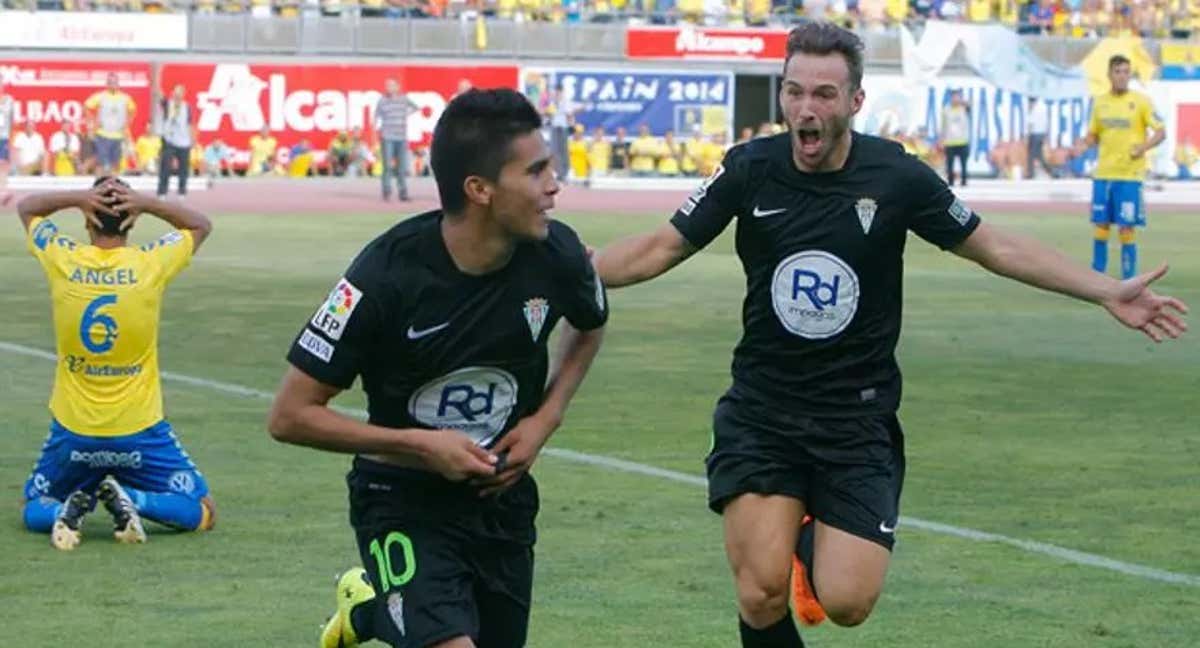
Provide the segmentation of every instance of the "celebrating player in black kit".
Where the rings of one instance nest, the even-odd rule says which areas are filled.
[[[320,645],[343,648],[374,638],[394,646],[515,648],[524,645],[529,616],[538,492],[528,469],[562,418],[599,348],[607,312],[604,290],[575,232],[546,217],[560,187],[551,168],[551,156],[539,132],[540,116],[522,95],[510,90],[472,90],[452,100],[434,128],[432,161],[442,208],[401,222],[367,245],[297,338],[288,355],[290,364],[270,414],[269,431],[281,441],[358,455],[349,474],[350,518],[366,571],[353,569],[338,579],[338,612],[326,623]],[[359,376],[368,398],[369,423],[336,414],[326,403]],[[550,369],[546,343],[558,320],[566,318],[557,365]]]
[[[862,105],[862,44],[854,34],[826,23],[808,23],[790,32],[779,98],[790,132],[745,143],[730,150],[719,169],[658,230],[614,243],[597,255],[596,266],[608,287],[625,286],[657,277],[714,239],[737,215],[736,248],[746,275],[742,338],[733,353],[733,384],[718,403],[714,417],[714,444],[707,461],[710,507],[724,516],[725,544],[737,591],[743,647],[794,647],[804,645],[788,612],[788,581],[792,571],[806,609],[796,609],[804,622],[817,623],[826,615],[841,626],[865,621],[881,591],[890,556],[905,465],[902,433],[896,417],[901,381],[894,354],[901,323],[902,257],[908,231],[1003,276],[1101,305],[1116,319],[1156,340],[1181,334],[1186,324],[1167,308],[1185,312],[1182,302],[1155,294],[1146,286],[1163,275],[1166,267],[1121,283],[1083,267],[1038,242],[984,224],[929,168],[894,143],[852,132],[848,125]]]

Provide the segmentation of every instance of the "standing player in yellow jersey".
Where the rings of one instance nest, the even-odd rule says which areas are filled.
[[[120,90],[117,73],[109,73],[106,82],[106,89],[95,93],[86,100],[84,105],[89,114],[94,114],[97,126],[94,139],[96,155],[103,175],[114,175],[119,173],[124,143],[132,140],[130,126],[136,112],[136,103],[129,95]]]
[[[177,203],[168,203],[138,194],[119,181],[101,177],[91,191],[66,191],[29,195],[18,204],[18,213],[26,232],[27,247],[43,267],[50,286],[58,363],[50,405],[50,433],[25,488],[24,523],[32,532],[50,532],[54,547],[68,551],[79,545],[81,520],[100,500],[114,519],[116,540],[126,543],[145,542],[142,517],[182,530],[205,530],[213,527],[214,507],[206,483],[164,419],[157,353],[160,309],[166,285],[184,268],[212,229],[207,217]],[[139,213],[153,213],[176,229],[140,248],[128,246],[127,235]],[[83,244],[60,232],[48,216],[66,208],[79,208],[85,215],[90,244]]]
[[[1095,98],[1087,136],[1076,145],[1075,154],[1080,155],[1089,148],[1098,144],[1098,163],[1094,172],[1091,220],[1094,226],[1093,259],[1092,266],[1097,272],[1106,273],[1110,227],[1114,223],[1118,224],[1121,243],[1121,275],[1124,280],[1137,274],[1137,255],[1135,227],[1145,227],[1146,219],[1142,196],[1142,181],[1147,166],[1145,153],[1163,141],[1165,134],[1162,122],[1156,114],[1148,97],[1128,88],[1131,74],[1130,60],[1121,54],[1109,59],[1108,74],[1111,85],[1111,93]],[[1153,132],[1147,140],[1147,131]]]

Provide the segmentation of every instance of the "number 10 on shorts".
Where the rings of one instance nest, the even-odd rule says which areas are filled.
[[[386,592],[403,586],[414,577],[416,570],[416,562],[412,542],[405,534],[395,531],[388,533],[381,544],[379,539],[373,539],[369,546],[369,550],[376,562],[378,569],[381,591]],[[393,559],[397,554],[397,549],[402,561],[403,572],[397,573]]]

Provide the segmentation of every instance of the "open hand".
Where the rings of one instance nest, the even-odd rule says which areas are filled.
[[[1187,330],[1187,324],[1180,315],[1189,312],[1186,304],[1176,298],[1159,295],[1148,286],[1166,274],[1168,266],[1164,264],[1158,268],[1123,281],[1114,296],[1102,302],[1105,309],[1116,319],[1129,328],[1138,329],[1157,343],[1167,338],[1177,338]]]
[[[88,223],[97,229],[104,227],[97,214],[110,215],[114,213],[111,207],[111,200],[108,195],[109,184],[105,183],[88,190],[79,192],[79,199],[76,206],[80,209]]]
[[[119,227],[120,231],[126,231],[133,226],[137,219],[143,212],[150,211],[153,199],[146,195],[135,191],[123,183],[113,181],[105,186],[109,187],[108,194],[112,210],[116,213],[124,213],[126,216],[122,221]]]

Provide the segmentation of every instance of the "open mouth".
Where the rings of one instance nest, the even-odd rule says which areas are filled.
[[[800,145],[802,153],[806,155],[814,155],[820,152],[822,142],[820,129],[801,128],[796,131]]]

